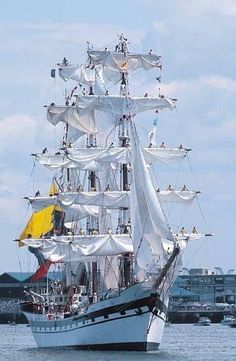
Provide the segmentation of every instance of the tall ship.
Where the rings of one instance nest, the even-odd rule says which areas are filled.
[[[46,146],[41,153],[32,154],[36,161],[53,172],[52,183],[49,193],[43,196],[39,190],[34,195],[25,197],[32,207],[33,213],[18,240],[20,246],[26,246],[38,259],[39,265],[32,280],[36,281],[45,276],[52,265],[59,265],[63,271],[60,279],[48,285],[44,292],[38,293],[31,290],[26,291],[26,300],[21,303],[21,309],[27,318],[38,347],[74,347],[93,350],[130,350],[141,351],[156,350],[160,345],[165,325],[170,289],[182,264],[182,255],[189,242],[209,235],[197,231],[194,226],[191,232],[175,229],[168,220],[165,205],[171,202],[188,205],[197,197],[198,191],[188,190],[186,186],[176,191],[171,185],[165,190],[160,189],[152,171],[161,162],[166,164],[183,161],[191,149],[181,145],[173,149],[165,146],[164,142],[157,146],[157,124],[155,120],[147,142],[136,125],[136,116],[140,113],[152,111],[156,120],[161,110],[176,108],[176,99],[168,98],[160,93],[156,96],[145,95],[137,97],[130,94],[130,81],[135,70],[155,71],[156,80],[160,82],[161,58],[151,50],[145,54],[130,52],[128,40],[121,34],[112,51],[108,48],[96,50],[88,43],[86,64],[73,65],[66,58],[50,72],[53,78],[58,76],[72,84],[70,90],[66,92],[64,105],[51,104],[47,106],[47,120],[55,126],[63,125],[64,131],[59,147],[51,153]],[[110,94],[115,87],[118,94]]]

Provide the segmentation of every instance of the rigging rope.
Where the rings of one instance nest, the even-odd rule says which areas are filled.
[[[200,204],[199,200],[197,195],[196,194],[196,198],[199,209],[204,222],[209,232],[210,232],[210,228],[205,216],[201,207]],[[187,154],[188,163],[192,174],[196,185],[198,189],[199,188],[200,190],[200,188],[197,181],[195,174],[191,165],[190,159],[189,158]]]

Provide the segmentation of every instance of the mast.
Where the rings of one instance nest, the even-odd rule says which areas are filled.
[[[96,297],[94,296],[98,294],[98,266],[97,262],[92,262],[90,265],[90,292],[93,299]],[[87,221],[88,229],[88,233],[94,235],[99,232],[97,219],[96,218],[92,216],[88,216],[88,223]],[[89,179],[88,186],[88,191],[97,191],[96,182],[96,175],[95,171],[90,171],[89,174],[88,181]],[[96,141],[96,137],[95,135],[87,134],[87,148],[96,148],[97,146]],[[94,95],[93,88],[91,85],[89,88],[89,95]]]
[[[133,261],[131,254],[128,253],[120,258],[121,278],[121,287],[128,287],[132,284],[131,275],[131,265]],[[123,114],[120,120],[119,129],[119,143],[121,148],[129,147],[128,121],[130,121],[130,114]],[[129,191],[128,166],[126,163],[120,165],[120,190],[125,191]],[[124,64],[124,70],[121,71],[120,96],[126,97],[129,95],[128,72]],[[123,233],[128,233],[127,225],[129,217],[128,216],[128,208],[123,208],[120,212],[120,222],[119,226]],[[120,41],[115,50],[118,52],[122,52],[125,56],[128,51],[127,40],[122,33],[119,37],[119,41]]]

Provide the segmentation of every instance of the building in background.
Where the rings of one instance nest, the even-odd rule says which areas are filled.
[[[209,269],[195,268],[189,270],[183,269],[181,273],[176,280],[175,284],[172,288],[171,296],[171,300],[174,301],[178,300],[184,303],[195,301],[199,302],[201,304],[236,304],[236,272],[233,270],[229,270],[227,274],[224,274],[220,267],[213,270]],[[181,290],[184,293],[181,296]],[[186,293],[187,290],[189,294]]]
[[[229,270],[225,275],[221,269],[218,267],[212,270],[200,268],[188,269],[184,268],[181,272],[173,286],[170,293],[169,316],[169,320],[177,323],[181,322],[186,323],[191,322],[195,322],[200,315],[209,316],[213,322],[220,322],[223,318],[225,313],[231,313],[235,315],[236,309],[236,274],[235,270]],[[44,277],[40,282],[32,282],[33,273],[28,273],[10,272],[0,275],[0,323],[5,323],[12,320],[19,322],[26,322],[26,320],[20,311],[19,302],[25,298],[24,291],[29,289],[42,294],[46,294],[52,283],[60,282],[63,275],[60,272],[48,273],[48,277]]]

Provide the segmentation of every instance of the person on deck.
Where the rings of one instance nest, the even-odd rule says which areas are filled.
[[[164,142],[162,142],[160,146],[160,148],[161,148],[165,149],[166,147]]]
[[[170,184],[167,189],[167,191],[174,191],[174,189]]]
[[[192,233],[197,234],[198,234],[198,232],[195,226],[194,226],[192,230]]]
[[[62,65],[66,66],[70,63],[69,62],[66,58],[67,57],[64,57],[62,63]]]
[[[182,227],[180,231],[180,232],[182,235],[186,234],[186,231],[184,227]]]
[[[84,235],[85,233],[83,229],[81,227],[79,230],[79,235]]]

